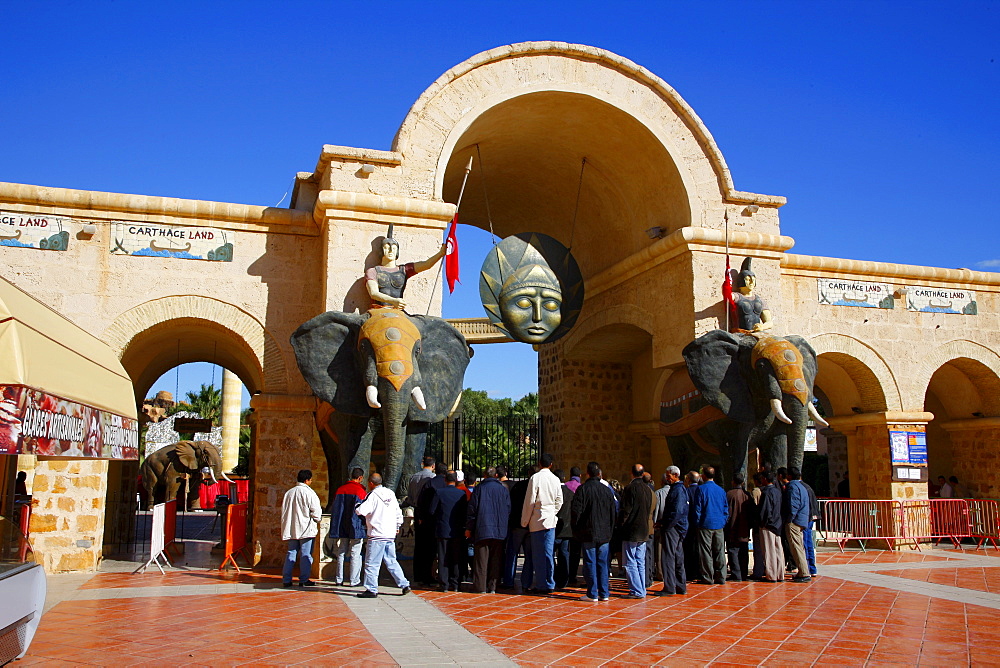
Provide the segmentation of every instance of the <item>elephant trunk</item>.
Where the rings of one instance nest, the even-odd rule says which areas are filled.
[[[381,413],[384,427],[386,459],[383,474],[383,485],[389,489],[395,490],[400,480],[404,461],[406,434],[406,422],[410,399],[410,391],[406,386],[400,391],[396,390],[388,380],[379,378],[379,396],[382,406]]]

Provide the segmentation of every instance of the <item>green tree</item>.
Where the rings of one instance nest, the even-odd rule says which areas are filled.
[[[211,384],[208,385],[202,384],[198,392],[187,392],[186,396],[188,404],[194,412],[198,413],[202,418],[209,419],[216,423],[220,422],[222,410],[222,396],[221,389],[217,389]]]

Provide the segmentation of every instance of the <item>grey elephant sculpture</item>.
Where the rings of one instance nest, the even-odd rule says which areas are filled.
[[[395,491],[400,482],[419,469],[426,442],[427,425],[445,420],[460,399],[471,350],[462,334],[443,319],[428,316],[410,315],[396,309],[380,309],[371,315],[329,311],[300,326],[290,339],[299,369],[317,397],[333,408],[319,411],[318,421],[332,483],[345,479],[348,471],[355,466],[368,470],[375,438],[383,432],[386,456],[382,484]]]
[[[783,466],[795,466],[801,469],[806,431],[810,419],[826,424],[813,405],[813,385],[817,370],[816,352],[804,338],[794,335],[785,337],[761,336],[713,330],[692,341],[682,351],[690,385],[687,391],[684,377],[673,383],[677,400],[663,402],[661,409],[661,433],[666,436],[674,463],[685,468],[693,468],[700,464],[721,463],[723,477],[728,483],[734,473],[746,474],[749,451],[758,448],[762,464],[773,470]]]
[[[187,510],[201,509],[199,491],[206,474],[210,480],[209,484],[216,484],[220,478],[232,483],[223,470],[221,455],[218,448],[208,441],[180,441],[164,447],[146,456],[141,467],[142,480],[147,493],[147,506],[176,498],[183,479],[182,474],[188,474]],[[208,473],[202,473],[207,469]]]

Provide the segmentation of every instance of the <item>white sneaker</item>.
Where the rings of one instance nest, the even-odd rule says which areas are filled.
[[[602,602],[609,601],[609,597],[605,596],[607,597],[602,597],[598,599],[598,600]]]
[[[587,595],[585,594],[581,596],[579,600],[586,602],[597,602],[598,599],[592,598],[591,598]]]

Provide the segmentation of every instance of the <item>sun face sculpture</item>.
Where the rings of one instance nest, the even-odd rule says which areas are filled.
[[[480,282],[480,296],[491,322],[515,340],[532,344],[540,344],[555,340],[565,334],[575,321],[582,304],[582,283],[578,267],[567,249],[554,239],[540,234],[523,234],[506,238],[490,251],[483,265]]]

